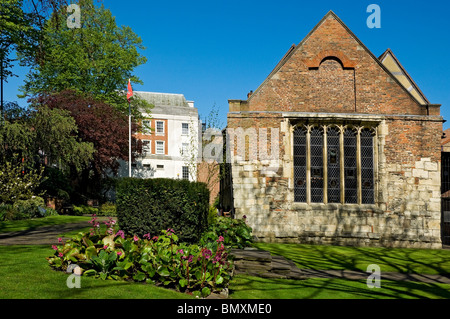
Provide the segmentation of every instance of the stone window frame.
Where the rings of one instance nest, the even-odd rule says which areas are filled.
[[[313,120],[307,119],[294,119],[290,118],[291,136],[291,152],[292,166],[291,177],[293,182],[292,193],[292,200],[294,204],[305,204],[312,205],[329,204],[352,205],[371,205],[369,206],[377,205],[378,181],[378,127],[381,121],[372,121],[364,122],[356,120],[347,119],[343,120],[335,119],[330,120],[324,119]],[[338,128],[340,140],[339,144],[340,184],[340,201],[332,203],[328,201],[327,182],[327,154],[327,137],[326,132],[329,127],[333,127]],[[313,127],[319,127],[324,130],[322,147],[323,147],[322,155],[323,163],[322,167],[323,171],[323,199],[320,203],[311,201],[311,176],[310,155],[310,132]],[[357,198],[356,203],[349,203],[345,201],[345,184],[344,147],[344,133],[348,128],[356,131],[357,178]],[[306,201],[295,201],[295,176],[294,172],[295,168],[294,161],[294,130],[301,126],[306,129],[307,133],[306,142],[307,156],[306,163]],[[362,196],[361,159],[361,131],[368,128],[372,134],[373,162],[373,202],[364,204]]]

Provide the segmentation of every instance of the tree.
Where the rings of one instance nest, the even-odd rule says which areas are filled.
[[[140,54],[138,50],[143,50],[142,41],[129,27],[125,26],[118,27],[110,11],[103,7],[96,7],[92,0],[80,0],[81,28],[69,28],[66,23],[67,15],[53,13],[52,17],[47,21],[43,30],[43,49],[45,53],[41,61],[33,63],[30,71],[21,90],[26,95],[36,96],[43,93],[51,93],[71,90],[88,94],[120,109],[124,112],[128,112],[126,97],[123,93],[126,83],[129,78],[135,83],[142,83],[137,76],[131,74],[134,68],[146,62],[146,58]],[[133,102],[136,106],[143,107],[148,106],[143,100]]]
[[[77,138],[84,142],[91,143],[95,150],[87,168],[83,169],[80,174],[76,174],[75,170],[72,171],[72,180],[76,180],[79,192],[86,192],[82,188],[89,185],[91,190],[99,191],[101,181],[111,173],[113,174],[117,173],[119,166],[119,159],[128,161],[128,144],[129,146],[128,117],[115,108],[90,96],[72,91],[68,90],[62,92],[49,95],[42,95],[34,100],[34,107],[39,108],[45,106],[53,110],[59,109],[67,111],[74,120],[77,127]],[[133,137],[133,157],[142,152],[142,146],[140,142]],[[133,134],[138,131],[139,127],[134,121],[131,129]]]
[[[35,133],[35,143],[36,151],[40,152],[49,166],[54,165],[64,170],[72,166],[76,171],[80,171],[88,166],[94,155],[95,150],[92,143],[81,141],[77,135],[78,129],[74,118],[71,116],[69,111],[60,109],[50,109],[46,105],[38,108],[31,120],[31,126]]]
[[[221,130],[219,129],[222,125],[218,117],[218,110],[215,104],[211,109],[206,120],[205,130],[199,133],[198,121],[192,119],[189,128],[188,152],[182,152],[182,158],[189,171],[190,177],[206,184],[212,195],[210,201],[214,201],[214,196],[217,196],[221,175],[221,165],[223,165],[223,138]]]

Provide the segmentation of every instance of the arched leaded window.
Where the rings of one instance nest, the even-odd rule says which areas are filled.
[[[329,125],[298,125],[294,131],[293,149],[294,153],[294,202],[325,203],[374,204],[374,130],[370,128],[361,128],[349,126]]]

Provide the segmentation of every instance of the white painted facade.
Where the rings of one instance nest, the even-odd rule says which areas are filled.
[[[198,116],[198,110],[194,106],[194,101],[187,101],[183,94],[176,94],[145,92],[138,91],[133,93],[140,96],[154,106],[151,110],[150,114],[143,113],[144,117],[148,120],[151,128],[151,133],[143,135],[138,133],[138,137],[143,141],[149,141],[148,151],[143,153],[132,165],[132,177],[149,178],[161,178],[188,179],[194,182],[197,178],[196,165],[198,139],[201,129],[201,122]],[[119,176],[128,176],[128,162],[122,162],[119,172]],[[163,127],[162,131],[157,130],[157,122],[164,123],[158,127]],[[163,143],[163,154],[161,154],[161,143]]]

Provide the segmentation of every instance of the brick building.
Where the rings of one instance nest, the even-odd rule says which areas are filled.
[[[440,147],[443,119],[440,115],[440,105],[430,104],[389,48],[377,59],[331,10],[297,46],[293,45],[260,86],[244,100],[229,100],[229,112],[227,118],[227,144],[230,154],[233,207],[235,216],[241,219],[245,214],[257,240],[291,242],[441,248],[440,173]]]

